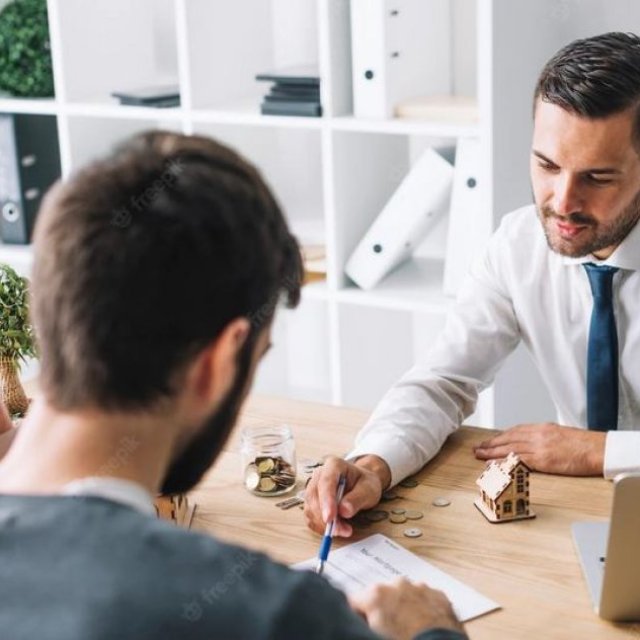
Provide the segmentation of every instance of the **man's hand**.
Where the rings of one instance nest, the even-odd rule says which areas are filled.
[[[515,426],[475,447],[474,452],[477,459],[486,460],[505,458],[512,450],[533,470],[564,475],[580,476],[603,475],[606,433],[571,427],[563,426],[553,423],[540,423]]]
[[[316,469],[305,491],[305,517],[309,528],[318,533],[323,534],[326,523],[335,517],[337,508],[336,501],[336,491],[340,475],[344,474],[346,478],[345,492],[338,511],[338,518],[333,535],[347,537],[352,534],[352,527],[345,520],[352,517],[361,510],[375,506],[379,502],[383,492],[390,483],[391,475],[388,465],[378,456],[362,456],[354,464],[337,457],[328,457],[322,466]]]
[[[390,584],[377,585],[349,599],[353,609],[365,618],[371,629],[386,638],[397,640],[410,640],[423,631],[429,628],[441,628],[464,632],[462,625],[456,618],[448,598],[440,591],[434,590],[423,584],[418,586],[402,578]]]

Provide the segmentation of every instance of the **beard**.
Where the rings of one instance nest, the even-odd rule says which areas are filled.
[[[188,443],[186,447],[172,462],[165,476],[160,489],[162,495],[170,495],[187,492],[197,485],[216,459],[237,420],[239,412],[246,394],[254,344],[254,340],[248,338],[238,355],[236,377],[231,389],[216,411],[205,420],[195,437]]]
[[[564,216],[559,216],[550,206],[537,207],[538,215],[542,224],[548,245],[552,251],[564,256],[575,258],[586,256],[610,247],[615,247],[621,243],[640,219],[640,193],[638,193],[630,204],[613,220],[607,224],[600,223],[592,216],[585,212],[577,212]],[[563,221],[567,223],[586,227],[574,238],[565,238],[559,235],[555,226],[557,221]]]

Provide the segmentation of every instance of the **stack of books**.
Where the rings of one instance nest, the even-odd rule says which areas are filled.
[[[293,67],[277,71],[258,74],[255,79],[273,83],[269,92],[265,95],[261,104],[261,113],[267,115],[285,115],[315,117],[319,117],[323,114],[320,99],[320,78],[316,67]]]
[[[130,106],[139,106],[160,108],[175,107],[180,106],[180,94],[178,85],[164,85],[160,86],[150,86],[140,87],[126,91],[115,91],[111,93],[111,96],[118,99],[121,105]]]

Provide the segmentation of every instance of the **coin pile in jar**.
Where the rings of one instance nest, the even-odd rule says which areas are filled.
[[[256,457],[254,461],[246,466],[244,477],[245,485],[248,490],[260,495],[276,495],[289,490],[295,485],[296,479],[295,469],[291,465],[281,457],[264,457]]]

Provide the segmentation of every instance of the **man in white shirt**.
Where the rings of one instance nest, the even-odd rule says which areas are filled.
[[[338,535],[351,535],[351,526],[344,520],[377,503],[383,490],[420,468],[437,453],[449,434],[473,411],[480,391],[491,384],[496,372],[522,339],[546,382],[557,409],[557,423],[517,425],[481,443],[473,453],[482,460],[502,458],[514,450],[533,470],[570,475],[602,475],[609,478],[620,472],[640,468],[640,304],[640,136],[640,38],[632,34],[611,33],[571,43],[552,58],[541,73],[534,95],[534,127],[530,168],[535,204],[507,215],[490,241],[482,260],[475,264],[443,331],[425,362],[417,365],[388,391],[357,438],[348,462],[332,457],[309,483],[305,512],[309,526],[319,532],[336,511],[334,496],[337,474],[347,474],[347,491],[340,506]]]

